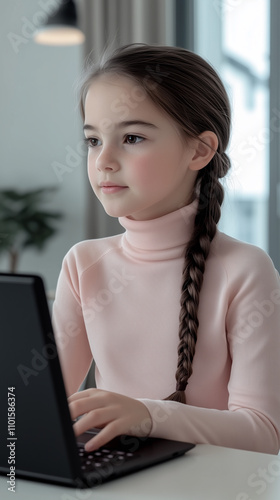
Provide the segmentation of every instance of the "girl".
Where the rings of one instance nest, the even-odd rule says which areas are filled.
[[[160,437],[196,443],[205,443],[277,454],[279,450],[280,416],[280,334],[280,294],[279,277],[269,257],[260,249],[233,239],[217,230],[224,191],[219,181],[229,170],[230,162],[225,152],[230,135],[230,107],[224,87],[213,68],[196,54],[180,48],[137,44],[121,48],[87,75],[81,89],[81,108],[88,151],[88,176],[93,189],[108,215],[118,218],[126,232],[117,236],[82,242],[74,246],[65,257],[58,284],[53,317],[72,419],[82,416],[74,425],[76,436],[94,426],[101,432],[86,444],[87,451],[96,449],[119,434]],[[95,362],[97,388],[77,392],[89,369],[93,358]]]

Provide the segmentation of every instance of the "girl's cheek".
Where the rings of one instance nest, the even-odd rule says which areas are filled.
[[[153,161],[150,157],[146,159],[142,159],[136,163],[132,166],[129,172],[129,177],[140,185],[146,186],[150,184],[158,183],[160,181],[161,171],[159,164],[158,159],[154,159]]]
[[[88,162],[88,166],[87,170],[89,181],[91,185],[92,188],[94,189],[97,183],[96,177],[96,173],[95,166],[90,162]]]

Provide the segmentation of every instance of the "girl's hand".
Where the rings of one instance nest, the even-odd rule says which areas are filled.
[[[68,398],[70,413],[73,420],[82,415],[83,415],[73,426],[76,437],[93,427],[102,429],[97,435],[86,443],[85,447],[86,451],[92,451],[103,446],[112,439],[120,435],[125,434],[140,437],[145,437],[149,435],[152,427],[152,422],[150,414],[144,404],[132,398],[117,394],[97,389],[88,389],[74,394]]]

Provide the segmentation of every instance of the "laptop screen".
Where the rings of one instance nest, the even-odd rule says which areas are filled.
[[[38,277],[22,276],[0,274],[0,321],[1,341],[0,358],[1,374],[0,381],[1,407],[0,427],[4,444],[0,448],[0,470],[10,472],[15,462],[16,472],[30,472],[31,476],[42,475],[53,480],[56,477],[73,478],[79,468],[73,471],[73,465],[69,463],[69,456],[74,457],[75,442],[71,427],[71,422],[55,345],[48,307],[42,283]],[[60,398],[60,410],[57,404]]]

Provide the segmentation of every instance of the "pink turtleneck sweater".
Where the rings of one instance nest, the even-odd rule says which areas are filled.
[[[184,251],[192,230],[196,204],[194,203],[167,215],[150,221],[137,221],[122,217],[119,222],[126,230],[123,234],[103,239],[84,241],[74,246],[65,257],[58,283],[53,312],[53,319],[65,382],[68,394],[77,391],[89,369],[93,358],[95,362],[97,387],[139,399],[146,405],[152,417],[153,424],[151,436],[197,443],[204,443],[278,454],[280,439],[280,290],[279,277],[269,257],[259,248],[240,242],[218,232],[213,240],[205,271],[199,306],[199,330],[192,375],[186,390],[187,405],[162,400],[175,390],[175,375],[177,364],[180,290]]]

